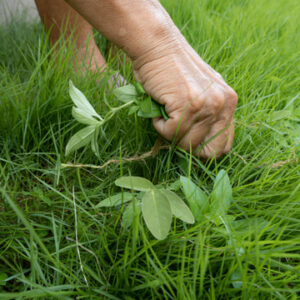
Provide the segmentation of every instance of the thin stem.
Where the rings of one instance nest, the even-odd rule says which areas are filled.
[[[113,117],[116,113],[122,109],[131,105],[134,103],[135,103],[135,101],[131,101],[129,102],[128,102],[118,107],[112,108],[111,109],[106,115],[104,118],[103,122],[100,124],[102,125]]]

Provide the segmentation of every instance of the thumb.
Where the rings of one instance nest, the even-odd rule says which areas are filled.
[[[161,136],[170,141],[174,138],[175,134],[176,136],[176,140],[178,140],[185,134],[188,129],[187,122],[181,122],[179,121],[175,118],[170,118],[166,120],[162,117],[156,117],[158,118],[153,118],[153,125],[154,127]]]
[[[166,136],[166,131],[165,127],[166,119],[165,121],[163,117],[157,117],[152,119],[153,121],[153,125],[157,132],[162,136],[169,140]]]

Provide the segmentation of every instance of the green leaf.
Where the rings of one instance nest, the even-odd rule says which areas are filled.
[[[139,106],[133,105],[135,106],[131,106],[128,112],[128,116],[129,115],[133,114],[139,110]]]
[[[79,131],[71,137],[66,147],[66,156],[80,148],[88,144],[91,140],[93,136],[94,132],[96,128],[95,126],[88,126]]]
[[[0,272],[0,286],[5,286],[6,285],[6,281],[5,281],[8,277],[6,273],[2,272],[1,274]]]
[[[243,282],[242,281],[242,274],[239,268],[237,268],[232,274],[230,279],[232,284],[235,289],[241,289],[242,287]]]
[[[148,191],[154,188],[154,185],[148,180],[142,177],[132,176],[125,176],[118,178],[115,182],[115,183],[117,186],[129,189],[131,189],[139,191]]]
[[[138,116],[146,118],[151,118],[163,116],[162,115],[160,108],[160,105],[149,97],[145,98],[147,99],[141,101],[140,104],[140,109],[138,112]]]
[[[177,194],[171,191],[166,189],[161,189],[163,190],[158,190],[163,193],[168,200],[171,208],[172,214],[176,217],[187,223],[192,224],[195,222],[194,217],[188,206],[185,203]]]
[[[139,215],[140,213],[140,207],[134,203],[133,202],[129,204],[124,211],[122,216],[122,220],[121,224],[124,229],[128,229],[131,226],[135,216]]]
[[[168,120],[169,118],[165,110],[165,108],[162,104],[160,107],[161,115],[163,116],[164,120]]]
[[[92,118],[89,114],[82,110],[76,107],[72,107],[72,116],[80,123],[87,125],[92,125],[96,126],[101,124],[101,122],[97,120],[93,117]]]
[[[141,95],[145,94],[146,93],[141,83],[140,82],[136,82],[134,85],[138,94]]]
[[[227,212],[230,206],[230,205],[232,198],[232,190],[229,178],[227,173],[225,170],[221,170],[217,175],[215,181],[213,190],[211,196],[211,213],[218,217],[220,216],[224,216]]]
[[[150,113],[146,113],[144,112],[140,109],[137,114],[139,117],[146,118],[150,118],[161,117],[161,112]]]
[[[138,93],[133,85],[129,84],[129,85],[124,86],[114,89],[113,93],[119,101],[126,103],[132,101],[137,100],[138,94]]]
[[[270,114],[270,120],[274,122],[281,121],[284,119],[287,120],[296,121],[300,121],[300,119],[298,116],[297,118],[296,109],[292,109],[294,110],[285,110],[275,111]]]
[[[132,200],[134,196],[132,193],[124,192],[123,193],[119,193],[113,196],[107,198],[103,200],[95,206],[96,208],[103,207],[108,207],[117,206],[130,201]]]
[[[180,190],[180,189],[182,185],[180,179],[178,179],[172,183],[168,185],[168,189],[176,192],[176,191]]]
[[[91,144],[91,148],[94,154],[99,158],[100,158],[98,143],[99,130],[99,126],[98,128],[96,128],[93,135],[92,134]]]
[[[232,226],[234,230],[238,232],[243,234],[248,233],[246,234],[251,234],[251,232],[259,232],[268,226],[268,221],[261,217],[257,217],[259,218],[250,218],[235,220],[232,222]],[[269,225],[268,229],[272,229],[273,227]]]
[[[206,195],[193,181],[186,177],[182,176],[180,176],[180,181],[182,185],[182,189],[191,210],[196,220],[196,221],[200,221],[203,214],[203,213],[207,211],[208,207],[208,198]]]
[[[52,204],[52,202],[49,197],[46,196],[44,191],[38,187],[34,187],[33,191],[31,192],[33,196],[39,200],[40,200],[44,202],[49,206],[53,205]]]
[[[100,119],[101,121],[102,119],[102,117],[97,113],[84,95],[80,90],[75,87],[71,80],[69,82],[69,93],[71,98],[73,102],[76,106],[81,112],[85,112],[86,116],[95,117]]]
[[[140,102],[140,106],[141,110],[145,113],[151,113],[152,109],[152,105],[151,101],[152,102],[150,97],[147,97],[147,98],[143,100]]]
[[[172,219],[172,215],[171,208],[169,202],[165,196],[158,190],[153,189],[145,193],[142,199],[142,211],[145,222],[148,228],[154,237],[160,240],[164,239],[168,235],[170,228]]]

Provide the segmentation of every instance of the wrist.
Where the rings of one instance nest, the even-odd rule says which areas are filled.
[[[169,16],[158,0],[84,0],[65,0],[75,9],[91,24],[102,34],[108,39],[124,50],[133,60],[145,54],[150,49],[159,45],[161,41],[170,40],[174,34],[174,24]]]
[[[118,27],[113,37],[116,43],[134,60],[144,55],[161,44],[168,43],[172,40],[172,29],[174,25],[171,19],[164,9],[157,0],[130,0],[130,4],[127,0],[123,1],[117,0],[109,0],[114,9],[117,13],[119,22]]]

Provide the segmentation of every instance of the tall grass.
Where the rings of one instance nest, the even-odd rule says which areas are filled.
[[[120,159],[149,151],[158,137],[150,122],[122,111],[105,126],[99,139],[100,159],[96,158],[89,147],[77,152],[73,157],[64,157],[64,149],[69,137],[81,127],[71,117],[71,101],[68,95],[68,79],[72,78],[100,113],[107,110],[104,97],[113,105],[118,105],[105,83],[110,75],[88,74],[80,76],[74,74],[71,63],[73,52],[71,45],[55,54],[49,45],[47,35],[39,24],[30,24],[18,18],[6,26],[0,24],[0,272],[0,299],[7,299],[102,299],[298,299],[300,291],[300,168],[298,164],[300,127],[300,70],[299,1],[235,0],[174,1],[164,0],[163,3],[187,39],[202,57],[226,79],[239,95],[239,103],[236,112],[236,135],[232,151],[221,159],[204,162],[175,149],[161,150],[157,156],[140,161],[111,164],[102,170],[78,169],[60,169],[60,164],[68,161],[101,165],[111,158]],[[113,181],[120,176],[129,174],[146,177],[156,184],[172,185],[180,175],[188,176],[206,192],[211,191],[214,178],[220,169],[227,169],[233,188],[233,202],[228,213],[237,220],[230,228],[218,227],[206,220],[190,226],[174,221],[171,232],[165,241],[155,241],[140,219],[126,232],[120,225],[122,209],[96,209],[95,205],[108,196],[118,192]],[[117,62],[124,58],[121,54],[117,59],[110,58],[108,62],[115,69],[119,68],[129,82],[134,81],[129,62],[122,66]],[[102,37],[96,36],[100,48],[104,50]]]

